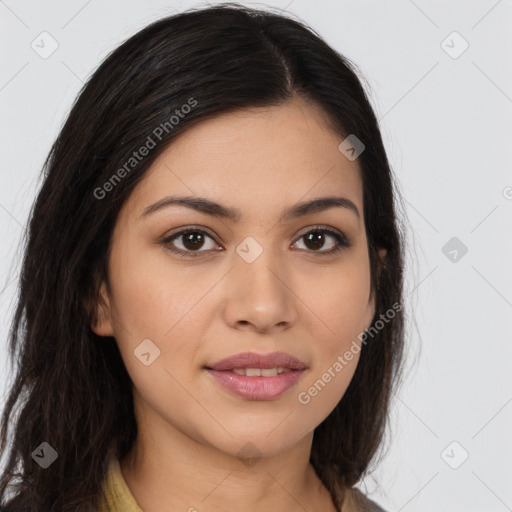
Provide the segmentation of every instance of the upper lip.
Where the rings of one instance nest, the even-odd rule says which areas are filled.
[[[284,352],[275,352],[268,354],[260,354],[251,352],[237,354],[224,359],[212,365],[207,365],[207,368],[219,371],[236,369],[241,368],[261,368],[265,369],[277,367],[281,367],[299,370],[305,369],[306,365],[301,361],[295,357]]]

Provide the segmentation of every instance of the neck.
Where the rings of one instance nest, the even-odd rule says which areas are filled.
[[[313,434],[309,434],[291,449],[271,457],[263,457],[252,460],[245,460],[188,436],[156,414],[147,412],[138,419],[138,437],[131,452],[120,461],[121,472],[136,501],[145,512],[160,512],[164,509],[169,510],[199,511],[203,510],[230,511],[238,509],[250,512],[266,512],[270,510],[289,512],[316,510],[321,509],[327,512],[336,512],[331,496],[318,477],[309,459]]]

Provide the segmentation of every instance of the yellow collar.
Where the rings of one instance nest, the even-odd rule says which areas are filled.
[[[103,492],[100,503],[99,512],[143,512],[137,503],[130,490],[121,472],[119,461],[114,457],[110,463],[108,472],[102,488]]]
[[[107,475],[102,488],[103,492],[100,501],[100,506],[97,512],[143,512],[131,492],[121,472],[119,461],[114,457],[110,463]],[[345,500],[343,507],[343,512],[367,511],[384,512],[377,504],[366,497],[357,488],[347,489]]]

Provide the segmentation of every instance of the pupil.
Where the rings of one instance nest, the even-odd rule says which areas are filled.
[[[190,232],[189,234],[184,237],[185,238],[184,245],[189,249],[197,249],[201,247],[202,245],[203,240],[203,236],[201,233],[197,232]]]
[[[320,243],[315,245],[314,241],[312,245],[313,247],[311,248],[317,248],[322,246],[324,241],[323,233],[319,232],[313,232],[306,236],[306,244],[311,243],[312,239],[318,239],[316,240],[321,242]]]

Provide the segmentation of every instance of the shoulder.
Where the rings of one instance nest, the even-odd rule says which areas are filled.
[[[377,503],[366,496],[357,488],[354,487],[346,490],[345,500],[343,504],[343,512],[387,512],[382,508]]]

